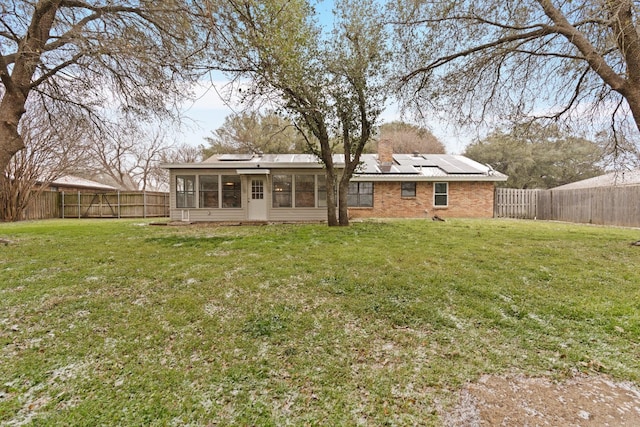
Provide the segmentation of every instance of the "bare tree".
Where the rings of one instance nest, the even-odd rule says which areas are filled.
[[[159,160],[154,163],[147,177],[148,185],[153,189],[157,191],[169,191],[169,173],[168,169],[162,168],[161,164],[182,163],[195,163],[203,160],[203,154],[204,148],[202,145],[196,146],[184,144],[170,146],[167,150],[160,153]]]
[[[422,127],[407,123],[394,121],[395,122],[386,123],[380,126],[378,140],[386,139],[392,142],[393,152],[402,153],[412,153],[416,152],[424,154],[445,154],[446,150],[444,144],[430,131]]]
[[[316,154],[326,168],[328,225],[348,225],[346,197],[348,181],[360,162],[360,155],[381,112],[385,97],[385,86],[382,81],[386,66],[386,36],[381,22],[379,8],[369,1],[359,2],[346,0],[337,2],[334,33],[329,37],[322,34],[322,28],[315,19],[313,6],[305,0],[223,0],[211,5],[211,25],[218,68],[237,78],[247,78],[251,84],[251,89],[245,92],[248,100],[270,101],[290,118],[307,138],[307,148]],[[339,212],[336,212],[335,183],[338,179],[338,173],[334,163],[335,143],[343,146],[344,172],[340,175]]]
[[[198,162],[203,160],[203,153],[204,147],[201,145],[195,146],[187,144],[181,144],[164,153],[160,163],[191,163]],[[169,176],[167,170],[167,177]]]
[[[129,115],[143,117],[148,114],[167,115],[176,101],[185,97],[187,84],[197,77],[195,70],[201,62],[202,34],[194,27],[198,14],[193,3],[180,0],[164,0],[160,2],[77,0],[14,0],[0,4],[0,143],[0,170],[4,170],[13,155],[26,147],[19,123],[26,110],[35,106],[50,112],[50,121],[60,124],[68,118],[54,113],[63,109],[97,127],[116,110]]]
[[[23,214],[29,203],[33,198],[46,189],[51,182],[77,167],[84,157],[85,148],[82,144],[84,133],[82,128],[74,125],[70,125],[63,128],[55,128],[48,125],[45,113],[39,110],[30,109],[30,113],[25,116],[19,126],[20,133],[24,136],[25,147],[12,157],[9,164],[5,169],[3,175],[5,179],[0,180],[0,221],[15,221],[23,218]]]
[[[624,149],[623,141],[633,141],[637,147],[640,124],[640,37],[638,26],[639,2],[628,0],[597,1],[531,0],[499,2],[492,1],[452,2],[403,0],[398,3],[397,28],[403,50],[404,98],[416,111],[429,106],[445,112],[464,122],[520,120],[524,117],[542,118],[554,122],[561,120],[568,124],[587,125],[591,128],[607,130],[613,142],[612,149]]]
[[[150,129],[137,127],[133,124],[124,122],[119,129],[112,129],[110,133],[104,133],[94,134],[92,140],[87,146],[87,163],[84,175],[90,178],[99,178],[121,189],[133,191],[140,190],[144,191],[158,189],[165,184],[157,180],[158,174],[156,170],[158,166],[169,154],[174,148],[174,144],[168,140],[167,134],[159,127],[154,127]]]

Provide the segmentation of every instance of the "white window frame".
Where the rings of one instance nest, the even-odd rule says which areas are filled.
[[[219,193],[220,201],[222,209],[239,209],[243,207],[242,194],[243,180],[240,175],[228,174],[220,174],[219,182],[220,188]],[[233,204],[226,203],[226,199],[233,200]],[[232,185],[227,185],[226,181],[232,183]]]
[[[271,192],[272,190],[271,207],[275,209],[281,209],[279,208],[290,209],[294,207],[294,174],[290,173],[280,173],[278,174],[273,174],[272,179]],[[288,201],[288,203],[284,203],[284,207],[280,203],[281,200]]]
[[[436,208],[445,208],[449,206],[448,202],[449,200],[449,182],[434,182],[433,187],[433,206]],[[438,204],[437,202],[439,197],[443,196],[447,199],[445,204]],[[443,193],[442,191],[438,192],[437,189],[439,185],[445,185],[445,190]]]
[[[176,202],[176,208],[183,209],[187,209],[196,208],[197,196],[196,175],[184,175],[176,175],[175,180],[176,186],[175,190]],[[183,184],[179,184],[181,180]]]
[[[198,208],[205,209],[216,209],[220,208],[221,197],[220,184],[221,178],[219,174],[199,174],[198,177]],[[202,186],[202,177],[215,177],[215,189],[211,189],[205,190]],[[205,196],[208,194],[214,195],[217,202],[214,206],[204,206]]]
[[[296,208],[316,208],[316,197],[317,192],[316,183],[316,175],[302,174],[295,174],[293,178],[294,182],[293,189],[293,197],[294,201],[293,206]],[[311,178],[312,190],[310,191],[299,191],[299,180],[300,182],[305,178]],[[311,195],[311,206],[300,206],[298,199],[298,196],[301,196],[306,193]],[[308,198],[300,197],[301,200],[309,200]]]

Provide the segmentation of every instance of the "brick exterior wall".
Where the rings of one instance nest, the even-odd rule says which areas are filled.
[[[374,182],[374,208],[349,208],[350,218],[425,218],[437,215],[443,218],[493,218],[494,202],[494,182],[448,182],[448,207],[433,207],[434,194],[434,182],[416,182],[416,198],[401,198],[401,182]]]

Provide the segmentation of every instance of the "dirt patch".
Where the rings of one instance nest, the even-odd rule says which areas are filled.
[[[556,382],[543,378],[531,378],[523,376],[502,377],[494,376],[484,376],[477,383],[469,384],[460,392],[458,404],[453,410],[443,415],[444,424],[451,427],[458,426],[622,426],[640,426],[640,389],[632,383],[617,383],[604,376],[591,376],[581,375],[562,382]]]

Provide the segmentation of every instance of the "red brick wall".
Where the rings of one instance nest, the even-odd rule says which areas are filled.
[[[448,189],[448,207],[433,207],[433,196],[434,182],[416,182],[416,198],[401,198],[401,182],[374,182],[374,208],[349,208],[350,218],[425,218],[437,215],[443,218],[493,218],[494,196],[494,182],[449,182]]]

